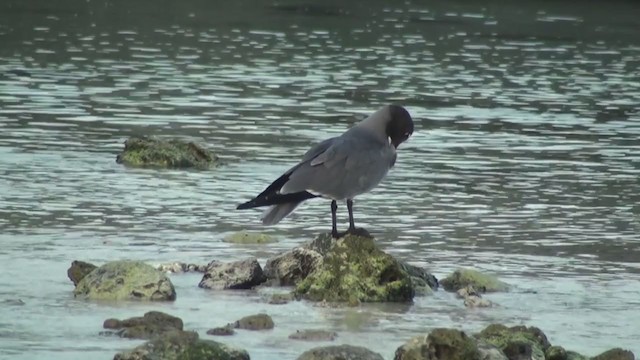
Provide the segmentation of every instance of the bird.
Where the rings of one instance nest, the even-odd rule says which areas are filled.
[[[363,229],[356,229],[353,213],[353,201],[355,197],[372,190],[385,178],[388,172],[396,163],[398,147],[412,136],[414,129],[413,118],[402,105],[390,104],[382,107],[338,136],[329,138],[311,147],[297,164],[291,167],[254,198],[237,206],[238,210],[269,206],[261,217],[263,225],[275,225],[292,212],[303,202],[315,198],[331,199],[332,228],[330,233],[334,239],[349,234],[362,234]],[[346,201],[349,217],[349,229],[344,233],[338,233],[337,228],[337,203]]]

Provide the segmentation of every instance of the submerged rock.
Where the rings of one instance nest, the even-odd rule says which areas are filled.
[[[199,272],[202,273],[206,271],[208,265],[201,265],[188,263],[176,262],[159,265],[157,268],[159,271],[173,273]]]
[[[196,332],[186,331],[172,331],[164,334],[129,351],[116,354],[113,360],[151,360],[155,359],[170,360],[210,360],[214,359],[227,360],[250,360],[249,354],[244,350],[239,349],[211,340],[201,340]]]
[[[394,360],[472,360],[481,359],[476,340],[461,331],[453,329],[438,328],[433,330],[426,336],[422,335],[413,338],[396,350]]]
[[[474,308],[479,307],[492,307],[493,303],[486,299],[482,298],[479,292],[476,291],[473,286],[469,285],[465,287],[458,290],[457,293],[458,297],[464,299],[464,306]]]
[[[131,261],[125,260],[106,263],[85,276],[77,285],[74,291],[74,296],[95,300],[142,300],[171,301],[176,299],[176,294],[174,286],[166,275],[149,265],[139,261]]]
[[[106,319],[102,326],[106,329],[118,330],[114,334],[125,338],[148,339],[156,337],[164,333],[183,330],[183,322],[180,318],[156,311],[151,311],[146,313],[141,317],[133,317],[125,320],[111,319]]]
[[[223,290],[224,289],[250,289],[262,283],[266,280],[261,267],[257,260],[255,258],[227,263],[213,262],[209,264],[205,273],[198,286],[202,288]]]
[[[467,269],[460,269],[453,271],[455,272],[439,282],[446,291],[456,291],[470,285],[477,291],[482,293],[487,292],[491,292],[504,291],[508,290],[508,286],[506,283],[502,282],[493,276],[481,273],[475,270]]]
[[[232,326],[237,329],[252,330],[268,330],[274,328],[274,323],[272,319],[269,315],[265,314],[257,314],[244,317],[236,321]]]
[[[630,351],[619,348],[613,348],[602,353],[592,358],[592,360],[635,360],[635,355]]]
[[[305,352],[296,359],[298,360],[383,360],[383,357],[379,354],[360,346],[344,345],[340,345],[338,346],[331,346],[314,348]]]
[[[192,142],[187,142],[175,139],[165,140],[143,137],[131,137],[124,142],[124,149],[116,158],[117,163],[135,167],[183,168],[194,168],[205,169],[210,167],[218,160],[217,156]]]
[[[402,268],[408,273],[411,278],[413,284],[416,289],[421,288],[428,288],[422,292],[430,293],[429,289],[432,290],[437,290],[439,286],[439,283],[436,277],[423,268],[416,266],[400,261]]]
[[[76,260],[72,262],[71,267],[67,270],[67,274],[69,278],[75,286],[88,274],[98,267],[97,266],[83,261]]]
[[[265,234],[245,231],[241,231],[229,235],[223,238],[224,242],[239,244],[266,244],[276,242],[274,238],[269,235]]]
[[[545,334],[539,329],[535,327],[531,327],[519,326],[509,327],[499,324],[491,324],[479,333],[476,337],[499,348],[509,359],[520,359],[545,360],[545,351],[551,346]]]
[[[295,292],[298,296],[314,301],[345,302],[352,304],[363,302],[409,302],[413,299],[415,292],[410,276],[396,259],[380,250],[375,244],[373,238],[348,235],[337,240],[326,253],[321,264],[316,269],[297,285]]]
[[[268,302],[269,304],[280,305],[285,304],[294,299],[293,295],[289,293],[285,294],[273,294],[269,300]]]
[[[210,329],[205,332],[209,335],[220,336],[230,336],[235,334],[235,330],[229,325],[222,327],[218,327]]]
[[[264,271],[266,277],[271,285],[282,286],[294,286],[304,279],[320,265],[322,261],[322,255],[317,251],[302,247],[298,247],[272,258],[267,260]]]
[[[289,339],[309,341],[333,341],[338,336],[336,332],[332,332],[323,330],[308,329],[310,330],[297,330],[294,334],[289,335]]]

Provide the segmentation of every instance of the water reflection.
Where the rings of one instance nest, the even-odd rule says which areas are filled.
[[[329,226],[328,204],[318,201],[306,205],[278,227],[264,229],[258,225],[258,213],[233,212],[236,204],[248,198],[299,158],[310,144],[340,132],[381,105],[394,100],[406,104],[417,121],[417,132],[401,151],[397,166],[382,186],[356,202],[359,223],[369,228],[389,252],[434,269],[439,277],[458,266],[474,266],[497,272],[519,288],[515,293],[495,295],[503,310],[469,313],[447,294],[419,300],[409,310],[370,309],[373,325],[351,331],[342,323],[344,314],[298,304],[293,316],[269,309],[285,319],[281,335],[300,323],[295,314],[314,313],[315,325],[345,330],[344,341],[366,345],[390,357],[397,344],[427,327],[447,325],[476,329],[490,321],[526,322],[547,330],[556,342],[592,355],[615,344],[639,351],[636,313],[640,256],[640,159],[638,155],[640,79],[636,66],[640,51],[636,3],[617,1],[604,8],[567,3],[519,2],[393,4],[352,2],[256,4],[248,0],[222,4],[196,0],[178,4],[171,1],[50,4],[9,0],[0,4],[0,218],[0,260],[8,266],[7,283],[0,299],[22,298],[26,304],[16,311],[21,317],[0,321],[1,347],[15,356],[52,355],[66,346],[79,357],[89,350],[107,357],[125,344],[96,337],[96,324],[113,315],[107,308],[71,302],[63,271],[73,258],[101,262],[126,256],[156,262],[181,260],[200,263],[216,258],[266,257],[300,243]],[[121,168],[114,160],[126,137],[140,134],[179,137],[202,142],[220,154],[228,165],[211,172],[154,171]],[[170,308],[198,328],[208,326],[188,309],[217,312],[232,296],[208,306],[184,278],[183,301]],[[42,315],[39,305],[48,309],[47,324],[56,324],[72,307],[83,321],[67,331],[84,340],[72,345],[54,331],[45,333],[32,319]],[[261,248],[232,245],[219,241],[228,232],[245,228],[265,230],[281,240]],[[305,345],[283,354],[278,337],[253,341],[242,336],[234,341],[271,359],[299,354]],[[48,273],[36,278],[18,270],[36,265]],[[45,294],[23,286],[34,281]],[[46,338],[41,345],[28,341],[30,337]]]

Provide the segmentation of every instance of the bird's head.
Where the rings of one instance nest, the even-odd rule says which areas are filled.
[[[391,144],[397,149],[399,145],[408,139],[413,134],[414,126],[412,118],[408,112],[404,107],[397,105],[389,105],[390,118],[389,119],[386,126],[386,134],[391,140]]]

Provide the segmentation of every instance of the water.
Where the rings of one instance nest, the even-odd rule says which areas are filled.
[[[315,344],[287,340],[288,334],[303,328],[322,328],[339,332],[337,343],[364,345],[389,357],[407,339],[435,327],[452,326],[475,332],[491,322],[540,326],[555,343],[591,356],[617,345],[640,353],[640,284],[640,111],[640,4],[615,0],[604,4],[563,1],[384,3],[380,1],[324,2],[319,6],[292,1],[274,3],[246,0],[221,3],[208,1],[63,2],[4,0],[0,5],[0,256],[2,270],[0,301],[21,299],[25,305],[5,301],[0,308],[0,357],[15,359],[106,359],[141,342],[98,336],[104,318],[136,316],[154,308],[184,318],[186,328],[204,331],[262,310],[272,315],[277,328],[265,333],[243,333],[221,340],[246,348],[254,359],[292,359]],[[304,242],[330,227],[329,203],[312,201],[278,226],[265,229],[258,224],[259,212],[234,212],[235,205],[250,198],[297,160],[310,144],[339,133],[380,106],[393,101],[404,103],[416,120],[416,133],[401,149],[396,167],[377,190],[356,200],[356,221],[374,234],[384,249],[409,262],[431,268],[440,279],[460,265],[492,272],[514,286],[513,292],[487,296],[501,307],[469,311],[452,295],[441,291],[410,306],[372,305],[354,309],[326,309],[303,302],[280,306],[266,304],[263,292],[208,292],[197,288],[198,275],[173,275],[179,299],[173,304],[98,304],[74,300],[65,271],[74,258],[94,262],[131,258],[157,264],[169,261],[207,262],[214,259],[266,258]],[[114,163],[126,137],[143,134],[184,138],[204,144],[219,154],[227,165],[208,172],[127,169]],[[257,246],[223,244],[221,237],[241,229],[266,231],[279,239],[279,243]],[[341,227],[346,227],[346,208],[340,207]]]

